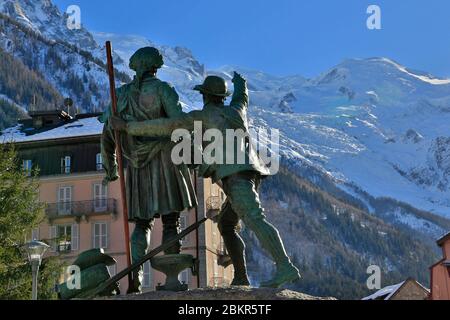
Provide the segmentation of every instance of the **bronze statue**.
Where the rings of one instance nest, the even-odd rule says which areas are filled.
[[[128,206],[129,220],[136,224],[131,238],[131,254],[133,263],[137,261],[146,253],[149,246],[150,234],[154,218],[161,217],[163,225],[163,243],[178,233],[180,211],[196,207],[196,197],[189,170],[186,165],[174,165],[171,160],[171,151],[173,144],[168,137],[143,137],[122,134],[120,142],[127,165],[126,178],[126,194]],[[160,80],[156,77],[157,70],[163,66],[163,57],[156,48],[146,47],[140,49],[131,57],[129,67],[137,73],[132,82],[121,87],[117,90],[118,112],[120,118],[126,121],[143,121],[162,118],[172,118],[184,115],[175,89],[167,83]],[[115,155],[115,144],[113,130],[111,126],[111,109],[109,107],[99,120],[105,123],[102,138],[102,148],[103,166],[106,172],[106,182],[115,181],[118,177]],[[133,274],[133,288],[128,292],[137,292],[141,290],[142,268]],[[165,251],[166,254],[180,254],[181,242]]]
[[[257,190],[262,178],[269,175],[269,171],[248,144],[245,151],[246,159],[256,159],[256,161],[245,161],[245,163],[218,163],[208,164],[203,162],[199,169],[199,175],[205,177],[211,177],[213,181],[221,184],[227,197],[219,218],[219,227],[227,249],[229,253],[235,269],[235,276],[232,285],[249,285],[246,267],[245,256],[245,245],[236,230],[239,220],[242,219],[247,227],[254,232],[263,248],[269,252],[276,265],[276,273],[273,279],[260,284],[264,287],[277,287],[283,284],[300,279],[299,271],[291,262],[287,255],[281,239],[276,228],[266,220]],[[114,128],[135,137],[149,137],[154,139],[164,137],[170,137],[174,130],[182,128],[192,131],[195,129],[195,122],[200,121],[204,129],[218,129],[225,137],[227,129],[242,130],[248,133],[247,110],[249,100],[246,80],[236,72],[233,77],[234,89],[232,100],[229,106],[224,105],[226,97],[230,96],[224,79],[214,76],[207,77],[203,84],[193,88],[203,94],[204,108],[200,111],[193,111],[187,114],[182,114],[175,118],[144,121],[129,120],[113,117],[111,123]]]

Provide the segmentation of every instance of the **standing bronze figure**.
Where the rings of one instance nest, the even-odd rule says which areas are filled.
[[[143,137],[121,134],[120,141],[115,141],[110,119],[112,114],[110,108],[99,118],[104,124],[102,139],[102,148],[103,166],[106,172],[106,182],[115,181],[118,177],[115,155],[115,144],[120,142],[127,165],[126,176],[126,192],[129,216],[129,220],[135,223],[135,227],[131,237],[131,252],[133,264],[144,256],[149,246],[150,234],[153,224],[154,218],[161,217],[163,225],[163,243],[178,233],[180,212],[196,206],[196,198],[190,172],[186,165],[174,165],[171,160],[171,151],[173,144],[168,137]],[[127,121],[143,121],[155,119],[179,117],[183,115],[182,109],[177,92],[167,83],[160,80],[156,77],[157,70],[163,66],[163,57],[156,48],[146,47],[137,51],[130,59],[130,68],[137,73],[132,82],[121,87],[117,91],[117,110],[120,119]],[[137,292],[141,291],[142,275],[142,267],[133,273],[133,287],[129,292]],[[180,254],[181,243],[180,242],[165,251],[166,254]]]
[[[259,159],[253,149],[247,144],[245,151],[246,159],[245,163],[228,163],[224,160],[219,163],[208,164],[204,162],[199,169],[199,175],[205,177],[211,177],[214,182],[220,182],[227,197],[220,216],[219,227],[235,269],[235,277],[232,284],[237,285],[249,285],[246,267],[244,243],[237,232],[236,228],[240,219],[244,221],[245,225],[254,232],[263,248],[270,253],[276,265],[276,275],[270,280],[260,284],[264,287],[278,287],[283,284],[300,279],[299,271],[291,262],[287,254],[277,229],[267,221],[262,208],[257,190],[261,180],[265,176],[269,175],[269,171]],[[182,128],[192,131],[195,129],[195,122],[201,122],[203,129],[215,129],[220,131],[225,138],[227,129],[241,130],[248,132],[247,110],[249,101],[246,80],[236,72],[233,77],[234,89],[232,100],[229,106],[225,106],[224,102],[229,93],[224,79],[214,76],[207,77],[203,84],[195,87],[203,95],[204,107],[202,111],[194,111],[172,119],[163,119],[148,121],[136,121],[126,122],[118,118],[112,118],[112,124],[115,129],[126,132],[130,135],[138,137],[170,137],[174,130]],[[258,161],[247,161],[254,158]]]

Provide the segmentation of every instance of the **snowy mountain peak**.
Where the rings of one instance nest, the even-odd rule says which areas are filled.
[[[425,72],[409,69],[393,60],[383,57],[372,57],[374,58],[360,59],[348,59],[344,61],[333,70],[339,70],[341,74],[349,71],[353,73],[361,71],[377,71],[381,74],[388,75],[386,76],[404,77],[411,80],[419,80],[424,83],[434,85],[446,85],[450,84],[450,79],[442,79]]]
[[[67,15],[60,12],[57,6],[53,4],[50,0],[0,0],[0,12],[10,17],[45,37],[51,40],[58,40],[73,44],[85,50],[94,50],[99,48],[91,34],[83,27],[79,30],[70,30],[67,26]]]

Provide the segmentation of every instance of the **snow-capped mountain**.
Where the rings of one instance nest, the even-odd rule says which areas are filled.
[[[388,210],[375,203],[386,202],[389,198],[444,217],[450,217],[448,181],[448,140],[449,130],[447,124],[450,119],[450,81],[411,71],[395,62],[384,58],[346,60],[329,71],[294,88],[282,92],[274,91],[273,95],[289,97],[289,113],[279,109],[279,103],[270,103],[250,109],[255,123],[279,129],[283,140],[282,149],[285,156],[294,160],[301,159],[302,164],[316,169],[332,180],[341,189],[362,201],[370,212],[396,223],[436,236],[447,231],[408,209],[390,206]]]
[[[450,119],[450,80],[437,78],[422,72],[412,71],[389,59],[382,58],[347,60],[311,80],[300,76],[279,77],[262,72],[234,66],[225,66],[217,70],[206,70],[206,74],[220,75],[230,81],[233,70],[237,70],[245,75],[248,80],[251,98],[250,117],[253,125],[278,129],[281,134],[281,151],[284,159],[314,183],[331,184],[362,203],[368,211],[396,225],[405,226],[432,237],[436,237],[446,231],[446,227],[419,212],[426,211],[445,217],[450,217],[450,202],[448,197],[449,151],[447,123]],[[191,71],[192,59],[187,63],[175,55],[166,47],[158,46],[164,53],[168,63],[158,76],[175,85],[188,110],[202,107],[200,97],[191,88],[202,81],[202,73]],[[107,38],[112,39],[117,52],[122,53],[126,61],[138,47],[155,44],[138,36],[116,36],[97,33],[95,37],[103,41]]]
[[[106,105],[108,98],[108,78],[105,71],[105,53],[103,49],[86,29],[72,30],[67,29],[67,15],[61,13],[57,7],[47,0],[38,1],[22,0],[0,0],[0,50],[10,54],[19,61],[31,72],[44,79],[64,97],[70,97],[74,99],[76,107],[82,111],[99,110]],[[125,65],[119,56],[115,54],[115,65],[118,70],[126,69]],[[31,99],[22,99],[22,101],[14,101],[27,109],[31,108]],[[118,81],[126,81],[130,78],[121,72],[117,72]],[[12,88],[5,87],[3,91],[11,91]]]
[[[272,127],[279,129],[285,137],[299,143],[289,145],[286,151],[294,151],[317,167],[326,172],[343,185],[353,184],[375,197],[390,197],[410,204],[418,208],[450,217],[447,177],[448,171],[447,137],[450,132],[447,125],[450,118],[450,81],[413,73],[393,61],[383,58],[348,60],[319,77],[307,81],[301,86],[292,89],[289,93],[291,97],[289,105],[293,112],[287,113],[276,110],[277,105],[266,105],[261,108],[254,108],[255,119],[262,119]]]
[[[388,197],[445,217],[450,217],[450,204],[447,181],[449,172],[448,137],[450,131],[447,124],[450,120],[450,80],[437,78],[422,72],[412,71],[388,58],[349,59],[313,79],[306,79],[300,76],[278,77],[261,72],[238,67],[227,66],[216,70],[208,70],[205,74],[218,74],[230,81],[233,70],[237,70],[247,77],[250,89],[251,104],[250,115],[254,126],[267,126],[280,130],[283,156],[315,168],[333,180],[339,187],[366,202],[362,190],[375,198]],[[191,90],[194,84],[201,82],[202,75],[189,69],[191,64],[179,59],[164,48],[163,52],[168,62],[160,74],[161,78],[174,84],[187,104],[197,109],[201,104],[198,95]],[[125,52],[125,60],[137,48],[143,45],[155,45],[141,37],[122,36],[115,39],[115,47],[118,52]]]
[[[98,46],[90,33],[84,28],[77,30],[70,30],[67,26],[67,15],[62,13],[50,0],[37,1],[29,0],[4,0],[0,2],[0,11],[33,30],[34,31],[50,39],[66,41],[77,45],[91,51],[97,50]]]
[[[8,16],[42,36],[51,40],[69,43],[76,46],[81,49],[88,51],[96,58],[104,60],[105,54],[103,47],[104,43],[98,44],[91,33],[82,25],[80,29],[69,29],[67,25],[69,14],[61,12],[57,6],[53,4],[51,0],[0,0],[0,12]],[[117,59],[115,63],[119,70],[126,67],[121,59]],[[118,54],[116,57],[120,57]]]

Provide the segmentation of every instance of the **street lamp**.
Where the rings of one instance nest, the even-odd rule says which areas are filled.
[[[32,300],[37,300],[37,288],[38,274],[39,268],[41,264],[42,258],[44,254],[49,247],[48,245],[44,243],[39,241],[33,240],[25,245],[24,247],[26,251],[29,261],[32,267]]]

